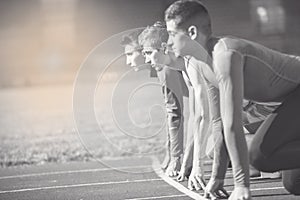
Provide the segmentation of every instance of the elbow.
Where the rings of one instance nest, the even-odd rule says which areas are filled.
[[[224,132],[225,138],[239,137],[237,136],[242,135],[244,134],[243,131],[242,124],[238,123],[224,123]]]
[[[196,124],[200,124],[201,120],[202,122],[203,117],[201,116],[194,116],[194,123]]]
[[[209,117],[205,116],[201,116],[203,115],[195,117],[194,118],[195,123],[200,124],[201,122],[204,123],[209,124],[210,122],[210,121]]]
[[[234,132],[234,124],[229,122],[224,122],[223,126],[224,132],[226,135],[231,134],[235,133]]]

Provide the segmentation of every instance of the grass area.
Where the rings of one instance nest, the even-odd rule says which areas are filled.
[[[7,139],[2,141],[0,159],[0,164],[2,167],[9,166],[21,165],[32,164],[43,164],[47,162],[63,162],[75,160],[85,161],[90,159],[91,157],[82,147],[80,143],[74,137],[68,136],[63,136],[58,139],[57,137],[43,137],[35,139],[15,139],[11,140]]]
[[[146,129],[136,129],[132,136],[126,135],[116,127],[114,125],[106,111],[99,111],[99,117],[104,120],[104,128],[102,131],[104,135],[99,135],[94,125],[89,124],[89,118],[87,117],[84,122],[87,133],[81,133],[79,137],[74,125],[72,109],[72,86],[57,86],[53,87],[10,88],[0,90],[0,167],[6,167],[20,165],[42,164],[52,162],[87,161],[97,158],[128,156],[145,153],[152,151],[161,154],[163,149],[165,136],[164,132],[158,135],[151,136],[154,129],[149,128],[143,131],[144,135],[138,131]],[[133,111],[132,116],[140,123],[146,120],[144,113],[148,112],[144,102],[138,105],[137,111]],[[119,116],[123,126],[129,131],[133,128],[129,125],[128,116]],[[149,139],[138,139],[137,136],[146,136],[150,135]],[[146,98],[149,105],[151,102],[151,98]],[[156,119],[157,122],[162,119]]]

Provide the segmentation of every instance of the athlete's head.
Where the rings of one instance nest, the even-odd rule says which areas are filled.
[[[205,46],[207,41],[211,36],[212,32],[211,27],[211,20],[208,12],[204,5],[200,1],[194,0],[179,0],[172,4],[165,12],[165,19],[169,36],[168,44],[173,48],[175,54],[183,56],[187,55],[191,55],[193,47],[196,43],[190,40],[196,41],[199,45]]]
[[[147,27],[139,36],[139,43],[143,48],[143,53],[145,57],[145,62],[150,64],[158,71],[162,69],[163,65],[165,65],[169,64],[169,56],[166,52],[166,45],[168,38],[168,34],[166,28],[166,26],[161,22],[157,22],[153,25]]]
[[[136,30],[125,36],[123,36],[121,43],[122,46],[124,46],[126,58],[126,64],[134,68],[135,72],[139,70],[139,66],[144,64],[145,62],[145,60],[142,54],[142,48],[138,41],[138,36],[141,32],[141,30]]]

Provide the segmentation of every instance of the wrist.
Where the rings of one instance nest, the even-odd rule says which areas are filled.
[[[195,165],[195,163],[192,167],[192,171],[202,174],[204,174],[204,167],[202,166],[197,165],[199,164]]]
[[[193,163],[193,167],[203,168],[204,164],[203,160],[194,160]]]
[[[212,175],[210,178],[212,180],[220,182],[224,182],[225,178],[223,178],[215,176]]]
[[[234,186],[236,188],[249,188],[250,187],[250,183],[245,182],[243,183],[236,183],[235,181]]]
[[[250,186],[244,186],[240,185],[236,185],[233,187],[238,189],[239,188],[245,188],[250,190]]]
[[[183,161],[181,165],[181,168],[185,168],[192,167],[192,164],[185,161]]]
[[[211,175],[211,179],[212,178],[215,180],[224,180],[225,178],[225,174],[222,174],[212,171]]]
[[[237,188],[249,188],[250,186],[250,182],[249,178],[245,177],[241,178],[237,179],[239,178],[234,178],[234,187]]]

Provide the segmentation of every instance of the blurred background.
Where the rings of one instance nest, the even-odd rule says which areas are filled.
[[[76,160],[86,160],[89,156],[79,141],[74,127],[72,115],[72,85],[81,64],[91,50],[97,45],[112,35],[131,29],[146,26],[158,20],[163,20],[163,12],[174,0],[28,0],[0,0],[0,133],[0,166]],[[214,32],[218,35],[232,35],[255,41],[286,53],[300,55],[300,0],[202,0],[211,13]],[[114,156],[109,145],[99,150],[97,157]],[[108,82],[121,72],[114,70],[108,78]],[[132,145],[129,140],[126,146]],[[86,127],[92,129],[87,122]],[[111,125],[107,124],[108,131]],[[158,94],[157,98],[161,98]]]
[[[91,49],[105,39],[112,35],[132,28],[143,27],[163,18],[163,12],[168,5],[174,1],[170,0],[92,0],[0,0],[0,86],[4,87],[70,83],[74,81],[75,74],[81,63]],[[300,33],[299,12],[300,2],[296,0],[247,0],[243,1],[235,0],[203,0],[212,14],[214,31],[219,35],[232,35],[254,40],[281,51],[294,54],[300,54],[299,37]]]

